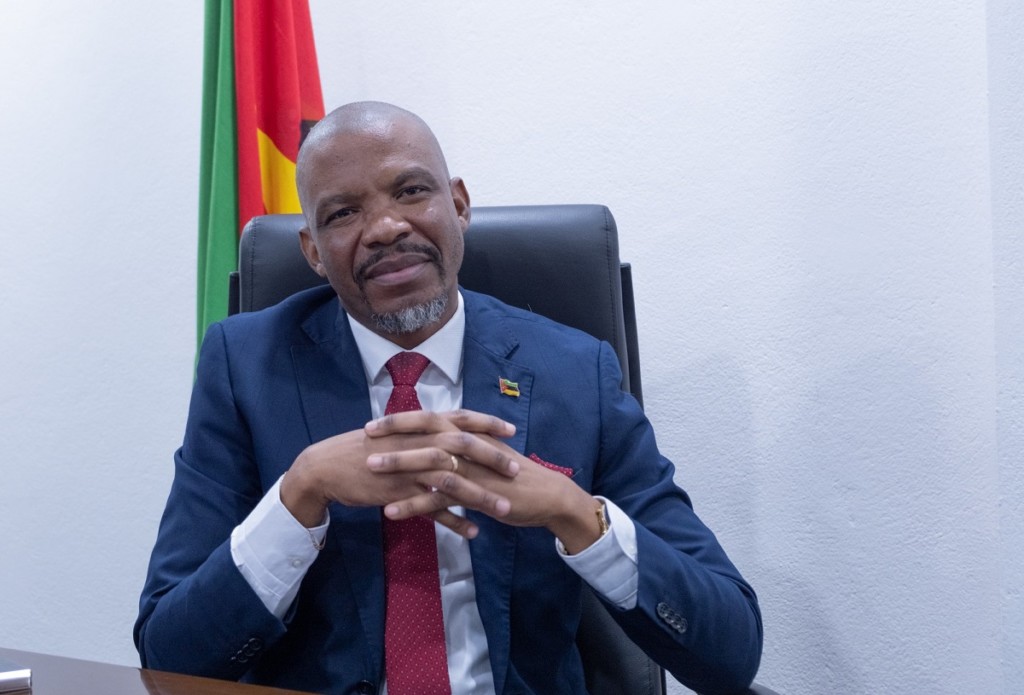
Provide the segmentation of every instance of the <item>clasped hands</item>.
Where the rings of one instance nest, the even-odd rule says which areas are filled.
[[[584,548],[601,534],[594,513],[596,501],[567,477],[531,461],[500,441],[515,434],[514,426],[494,416],[467,410],[443,413],[412,411],[384,416],[367,424],[364,428],[332,437],[305,448],[281,482],[281,501],[298,520],[309,528],[321,523],[327,505],[333,501],[352,506],[383,506],[386,518],[397,520],[425,515],[467,538],[474,538],[480,530],[472,521],[449,510],[453,505],[475,510],[514,526],[544,526],[557,536],[571,554]]]

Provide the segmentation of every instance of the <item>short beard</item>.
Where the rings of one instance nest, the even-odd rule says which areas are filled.
[[[395,312],[379,313],[372,313],[370,318],[381,333],[388,335],[402,335],[416,332],[440,320],[444,314],[448,303],[448,296],[446,291],[442,291],[439,295],[427,302],[414,306],[405,308]]]

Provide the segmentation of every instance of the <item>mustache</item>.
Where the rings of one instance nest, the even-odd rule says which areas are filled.
[[[357,267],[355,275],[357,282],[362,285],[366,280],[366,275],[372,266],[391,256],[407,253],[418,253],[426,256],[434,263],[443,270],[440,252],[433,246],[404,242],[399,242],[387,249],[378,250]]]

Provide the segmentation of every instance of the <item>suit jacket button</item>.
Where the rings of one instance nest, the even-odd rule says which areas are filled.
[[[375,695],[376,691],[374,684],[364,679],[357,684],[355,692],[359,695]]]
[[[687,620],[680,615],[666,603],[662,602],[657,604],[656,609],[657,615],[678,632],[682,633],[686,632],[688,625]]]

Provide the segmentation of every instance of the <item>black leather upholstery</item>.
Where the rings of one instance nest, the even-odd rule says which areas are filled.
[[[458,278],[463,287],[495,296],[509,304],[528,309],[608,341],[617,352],[624,375],[623,385],[643,404],[630,269],[628,264],[620,264],[616,225],[607,207],[596,205],[543,206],[474,207],[465,240],[465,258]],[[233,277],[232,312],[258,310],[277,303],[293,293],[326,282],[309,267],[299,249],[298,232],[303,223],[301,215],[272,215],[254,218],[244,229],[240,247],[239,272]],[[583,601],[583,617],[577,638],[584,664],[587,687],[592,695],[664,695],[665,673],[629,640],[594,594],[586,590]],[[770,689],[749,691],[769,695]]]

